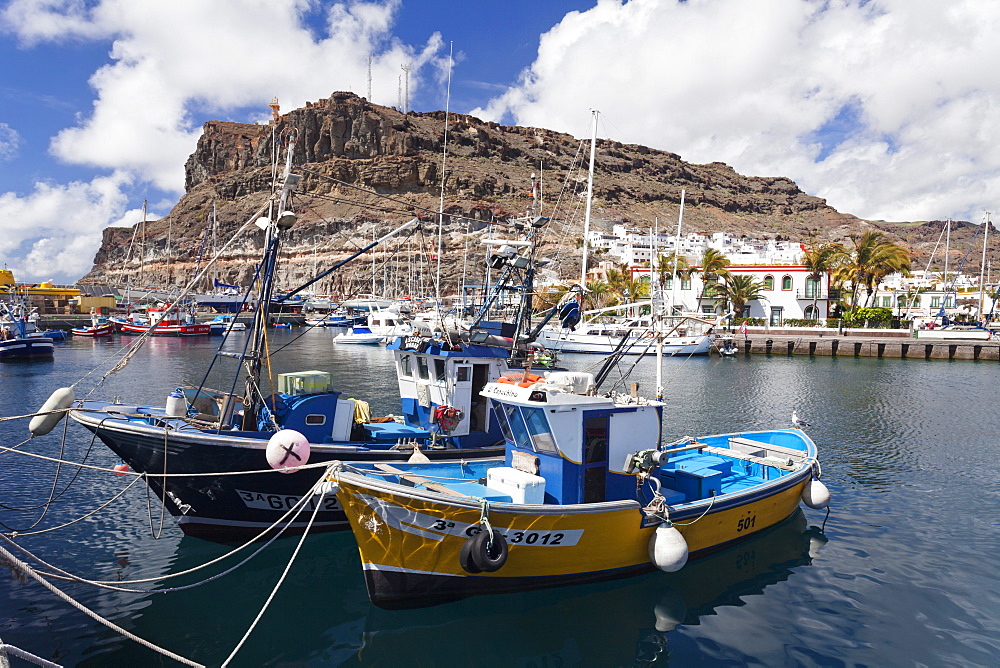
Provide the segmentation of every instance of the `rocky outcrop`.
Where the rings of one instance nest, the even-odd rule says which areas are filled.
[[[145,224],[144,229],[107,229],[92,270],[82,281],[92,283],[186,284],[214,248],[226,242],[266,202],[271,190],[274,155],[281,165],[288,141],[295,140],[294,167],[303,177],[294,204],[300,220],[287,236],[279,280],[288,288],[326,267],[417,214],[429,220],[415,234],[387,242],[376,251],[374,271],[370,256],[351,264],[318,286],[320,291],[344,294],[371,290],[373,277],[376,291],[433,292],[438,268],[437,239],[440,233],[445,248],[440,259],[442,291],[450,292],[483,254],[477,243],[489,223],[529,211],[531,174],[540,174],[543,189],[542,214],[554,217],[543,240],[542,254],[559,260],[565,276],[578,273],[575,244],[581,236],[588,150],[587,142],[546,129],[504,126],[453,113],[447,123],[448,160],[442,160],[446,129],[444,112],[406,113],[376,105],[349,92],[336,94],[279,116],[268,126],[216,121],[206,123],[196,149],[185,165],[186,192],[167,218]],[[744,177],[723,163],[689,164],[675,154],[637,145],[599,139],[595,169],[593,217],[599,221],[626,222],[644,228],[676,222],[682,190],[686,192],[685,226],[688,231],[725,231],[759,237],[841,240],[871,224],[895,233],[892,225],[866,222],[830,208],[823,199],[806,194],[786,177]],[[263,235],[255,227],[223,252],[218,265],[219,279],[244,285],[252,281]],[[439,229],[436,213],[442,203],[446,215]],[[213,204],[218,222],[213,233]]]

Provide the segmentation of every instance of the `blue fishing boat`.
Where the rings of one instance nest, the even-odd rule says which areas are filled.
[[[37,330],[33,318],[34,312],[18,297],[11,295],[7,301],[0,301],[0,360],[51,358],[54,354],[54,342],[52,338]]]

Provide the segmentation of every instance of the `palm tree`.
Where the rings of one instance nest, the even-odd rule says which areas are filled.
[[[611,293],[608,283],[601,281],[591,281],[586,284],[586,290],[582,298],[583,310],[591,310],[606,307],[610,301]]]
[[[713,284],[717,285],[718,278],[727,276],[728,272],[726,269],[730,264],[729,260],[723,252],[713,248],[706,248],[703,252],[701,259],[700,271],[702,278],[702,288],[699,298],[699,304],[708,292],[709,286]],[[712,293],[707,295],[712,298]]]
[[[761,293],[764,288],[763,282],[748,274],[734,274],[727,272],[724,276],[724,282],[716,285],[714,292],[716,305],[721,305],[725,311],[729,311],[731,306],[736,317],[741,317],[746,305],[750,302],[761,298]]]
[[[803,256],[803,265],[809,269],[807,280],[813,280],[813,311],[818,314],[817,304],[819,297],[819,288],[822,284],[823,275],[831,272],[839,265],[845,255],[845,249],[841,244],[833,243],[825,243],[817,246],[811,246],[806,249]]]
[[[883,232],[869,229],[860,236],[850,236],[855,248],[844,256],[844,269],[851,282],[852,288],[851,306],[852,310],[857,308],[857,295],[859,288],[864,287],[866,291],[866,303],[870,300],[880,282],[890,274],[898,272],[908,275],[910,264],[909,251],[886,238]]]

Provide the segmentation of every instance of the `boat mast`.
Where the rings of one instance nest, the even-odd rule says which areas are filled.
[[[682,188],[678,220],[677,230],[674,241],[673,275],[671,281],[670,315],[674,315],[677,282],[678,278],[677,273],[679,258],[679,249],[681,229],[683,218],[686,191]]]
[[[585,292],[586,288],[588,253],[588,240],[590,229],[592,202],[597,128],[599,114],[599,110],[592,110],[593,119],[587,193],[584,224],[582,264],[581,271],[581,287]]]
[[[450,91],[452,67],[453,42],[450,42],[448,75],[446,101],[443,150],[441,174],[441,182],[439,206],[439,218],[437,248],[437,265],[435,286],[436,300],[439,305],[441,300],[441,260],[443,241],[443,215],[448,140],[450,109]]]
[[[298,176],[292,177],[291,168],[296,138],[294,133],[287,139],[287,154],[276,218],[274,198],[270,201],[268,217],[257,221],[257,225],[265,229],[265,250],[261,267],[261,286],[258,306],[254,319],[251,350],[246,360],[248,372],[245,384],[243,430],[256,430],[259,408],[263,400],[260,384],[262,361],[267,354],[266,335],[274,286],[276,267],[281,231],[293,226],[296,215],[286,210],[288,196],[299,180]],[[277,122],[275,118],[272,137],[276,163],[277,159],[277,144],[276,140]],[[272,169],[276,173],[276,165]]]
[[[990,222],[990,212],[986,212],[986,218],[984,222],[985,227],[984,232],[984,237],[980,277],[980,295],[979,316],[981,320],[984,316],[985,292],[985,282],[984,284],[986,261],[987,241]]]

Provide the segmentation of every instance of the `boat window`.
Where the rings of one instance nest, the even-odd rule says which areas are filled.
[[[456,382],[465,382],[469,381],[470,367],[466,366],[458,366],[456,372]]]
[[[444,381],[446,379],[445,364],[445,360],[435,358],[434,362],[435,370],[436,380],[440,381]]]
[[[557,450],[554,442],[543,410],[536,408],[522,408],[521,410],[530,435],[537,451],[542,452],[555,453]]]
[[[412,376],[411,356],[408,354],[400,356],[400,375],[406,377]]]
[[[505,439],[512,441],[514,440],[506,416],[503,405],[491,399],[491,409],[496,417],[502,433]]]
[[[326,416],[322,414],[308,414],[305,418],[305,423],[308,425],[324,425],[326,422]]]
[[[417,356],[417,361],[418,377],[423,380],[429,380],[429,372],[427,358],[423,356]]]
[[[512,441],[517,445],[525,448],[532,449],[531,439],[517,406],[502,406],[502,409],[506,416],[513,436]]]

